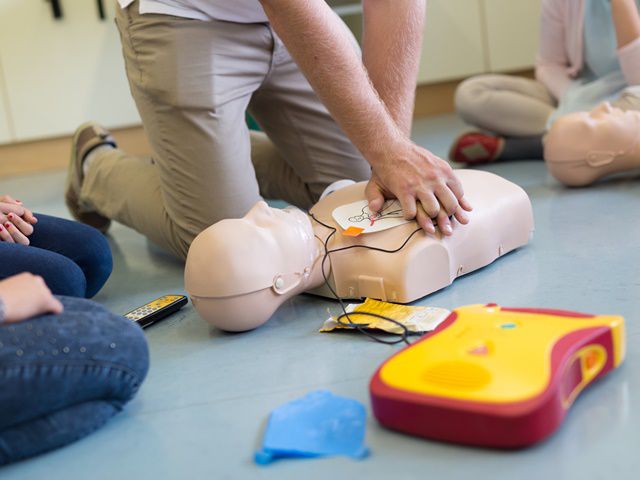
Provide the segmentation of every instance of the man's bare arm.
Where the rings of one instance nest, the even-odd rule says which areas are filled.
[[[414,106],[417,77],[424,27],[426,0],[363,0],[364,22],[363,61],[373,85],[397,124],[406,135],[410,136]]]
[[[372,210],[380,209],[384,200],[383,193],[400,199],[406,218],[414,218],[418,212],[417,222],[427,231],[434,231],[428,217],[437,218],[443,233],[451,233],[447,215],[455,214],[460,221],[467,223],[464,211],[471,209],[463,197],[462,186],[448,164],[426,150],[412,143],[405,132],[398,125],[372,85],[366,70],[353,45],[351,36],[341,21],[323,0],[260,0],[273,27],[284,43],[320,98],[354,144],[372,166],[374,175],[366,191]],[[424,214],[417,210],[417,200],[421,203]]]

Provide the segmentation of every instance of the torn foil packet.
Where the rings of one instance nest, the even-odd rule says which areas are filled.
[[[387,320],[367,315],[358,314],[358,312],[372,313],[393,319],[405,326],[410,333],[425,333],[433,330],[448,317],[451,312],[444,308],[424,306],[413,306],[390,303],[367,298],[364,303],[347,305],[346,310],[352,322],[370,330],[379,330],[398,335],[402,334],[403,330],[401,326]],[[326,320],[319,332],[328,332],[341,329],[353,330],[348,318],[343,316],[340,320],[335,316]]]

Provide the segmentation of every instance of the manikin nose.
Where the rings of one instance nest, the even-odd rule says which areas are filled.
[[[270,216],[274,215],[270,208],[266,202],[261,200],[254,205],[249,212],[248,215],[262,215],[260,216],[266,215]]]

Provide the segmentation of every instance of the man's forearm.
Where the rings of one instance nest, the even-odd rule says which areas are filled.
[[[360,58],[353,46],[351,37],[345,26],[323,0],[260,0],[272,25],[322,101],[352,141],[373,167],[387,156],[390,146],[403,140],[405,136],[392,117],[372,85]]]
[[[364,28],[363,57],[365,66],[376,90],[397,124],[406,135],[410,135],[414,106],[415,92],[424,27],[426,0],[363,0],[364,16]]]
[[[635,0],[612,0],[611,2],[613,19],[616,31],[618,48],[622,48],[640,37],[640,15]]]

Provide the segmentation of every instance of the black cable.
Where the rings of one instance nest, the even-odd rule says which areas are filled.
[[[392,318],[375,313],[362,311],[354,312],[347,312],[344,302],[330,284],[325,271],[325,263],[328,257],[331,263],[330,254],[333,253],[356,248],[362,248],[387,253],[396,253],[405,247],[414,235],[422,229],[418,228],[412,232],[398,248],[392,250],[362,245],[352,245],[329,250],[328,245],[330,240],[337,232],[337,228],[326,224],[316,218],[314,214],[310,213],[311,218],[320,225],[332,231],[324,241],[316,236],[323,244],[324,248],[324,254],[321,264],[322,273],[325,284],[338,302],[343,312],[336,319],[340,324],[355,329],[375,341],[381,343],[391,345],[397,344],[403,342],[409,345],[410,343],[407,337],[411,334],[406,325]],[[367,330],[366,329],[367,324],[356,323],[351,319],[351,315],[355,316],[359,315],[379,318],[392,323],[398,326],[402,329],[401,338],[396,340],[389,340],[383,339]],[[347,319],[348,323],[342,321],[343,317]]]

